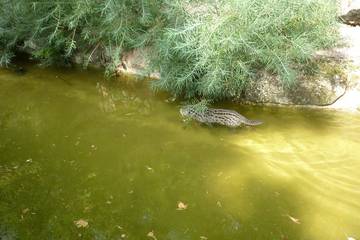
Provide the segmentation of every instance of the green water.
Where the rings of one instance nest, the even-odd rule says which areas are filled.
[[[5,70],[0,70],[0,239],[145,239],[170,240],[205,239],[214,240],[241,239],[254,240],[339,239],[360,238],[360,115],[327,111],[222,105],[237,110],[249,118],[262,120],[266,123],[260,127],[244,128],[233,131],[225,128],[201,126],[193,122],[185,124],[179,116],[180,102],[174,102],[164,94],[154,94],[147,90],[147,83],[126,80],[112,81],[104,80],[101,72],[64,69],[44,69],[28,66],[26,74],[21,75]],[[177,211],[179,201],[188,207]],[[77,227],[75,223],[82,223],[83,227]]]

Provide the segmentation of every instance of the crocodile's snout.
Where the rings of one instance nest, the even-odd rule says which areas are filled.
[[[180,114],[184,117],[186,117],[191,116],[192,112],[193,112],[191,106],[183,106],[185,107],[181,107],[180,110]]]
[[[180,108],[180,113],[183,117],[185,114],[185,113],[183,108]]]

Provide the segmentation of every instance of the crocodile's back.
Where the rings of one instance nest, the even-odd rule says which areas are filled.
[[[250,120],[233,110],[219,109],[218,109],[209,108],[201,112],[196,112],[193,110],[189,110],[187,111],[183,110],[182,114],[186,116],[188,116],[200,122],[205,123],[215,123],[223,125],[230,127],[238,127],[242,125],[242,124],[249,125],[253,126],[262,124],[262,122],[257,120]]]
[[[231,127],[237,127],[243,124],[253,126],[262,124],[262,122],[257,120],[250,120],[245,117],[237,112],[232,110],[222,109],[208,109],[210,114],[213,121],[213,122],[217,123]]]

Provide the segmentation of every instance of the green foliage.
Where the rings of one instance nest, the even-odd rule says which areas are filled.
[[[50,1],[36,1],[20,0],[16,1],[6,0],[0,0],[0,45],[1,65],[7,65],[12,57],[12,52],[18,47],[29,50],[35,58],[40,60],[46,65],[61,62],[67,62],[76,51],[88,53],[88,56],[84,64],[91,62],[94,53],[97,49],[106,54],[105,59],[113,65],[119,62],[120,54],[123,50],[147,44],[152,40],[156,26],[158,22],[160,0],[105,0],[101,1],[93,0],[84,0],[64,1],[60,0]]]
[[[323,0],[241,0],[219,0],[199,3],[179,1],[171,6],[178,11],[171,11],[168,18],[172,19],[171,26],[164,30],[157,43],[158,63],[162,79],[156,83],[155,87],[168,90],[177,95],[184,95],[188,97],[200,96],[210,99],[218,99],[236,96],[241,94],[249,80],[254,79],[258,70],[264,70],[280,75],[285,85],[290,85],[294,80],[297,74],[297,67],[308,62],[312,53],[318,49],[333,46],[336,40],[336,17],[337,5],[335,1]]]
[[[188,98],[199,97],[209,99],[219,99],[237,96],[243,91],[250,80],[256,80],[256,72],[265,71],[280,75],[285,85],[291,85],[301,67],[307,64],[314,50],[333,46],[336,40],[336,19],[337,5],[335,0],[178,0],[80,0],[68,1],[58,0],[52,1],[0,0],[0,65],[8,65],[16,50],[25,50],[45,64],[66,63],[78,52],[86,55],[83,64],[99,60],[99,55],[107,64],[107,72],[112,73],[121,60],[121,53],[125,50],[152,45],[154,49],[152,61],[153,67],[161,72],[161,80],[153,82],[155,89],[167,90],[177,96],[184,96]]]

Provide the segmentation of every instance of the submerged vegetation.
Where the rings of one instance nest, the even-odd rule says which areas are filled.
[[[295,80],[298,68],[307,63],[315,50],[333,46],[337,40],[336,27],[336,17],[337,7],[336,0],[276,0],[222,0],[214,1],[134,0],[115,1],[111,0],[41,1],[30,2],[26,0],[13,1],[0,0],[0,66],[8,65],[17,50],[26,51],[43,64],[68,63],[76,53],[82,53],[84,66],[93,61],[99,61],[100,57],[106,64],[108,72],[112,72],[121,62],[121,54],[130,49],[152,46],[151,62],[153,67],[161,73],[161,79],[154,82],[155,89],[167,90],[173,94],[191,98],[199,96],[209,99],[231,98],[240,94],[250,80],[255,80],[256,72],[263,70],[280,75],[285,85],[289,85]],[[95,56],[99,51],[101,56]]]

